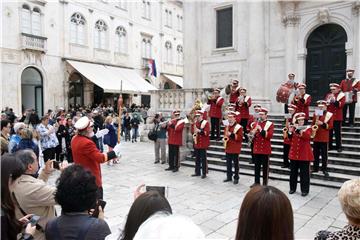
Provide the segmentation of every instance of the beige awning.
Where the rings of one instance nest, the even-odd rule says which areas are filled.
[[[182,88],[183,88],[183,77],[181,76],[172,75],[168,74],[162,74],[171,81],[178,85]]]
[[[89,63],[71,60],[66,60],[67,64],[68,63],[89,80],[100,87],[106,92],[111,93],[120,93],[121,89],[123,93],[146,93],[150,90],[156,90],[156,88],[140,76],[134,69],[130,69],[105,65]]]

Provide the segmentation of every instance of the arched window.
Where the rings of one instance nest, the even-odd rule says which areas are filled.
[[[107,47],[107,32],[108,28],[106,23],[102,20],[98,20],[95,24],[94,41],[95,48],[102,49],[106,49]]]
[[[71,40],[69,40],[73,43],[85,45],[85,36],[86,35],[85,31],[85,27],[86,21],[84,17],[79,13],[75,13],[71,16],[70,25],[70,32]]]
[[[178,65],[183,65],[183,47],[180,45],[178,45],[177,48],[177,55]]]
[[[165,62],[167,63],[171,63],[172,61],[172,45],[170,41],[166,41],[165,44]]]
[[[32,14],[32,19],[31,17],[32,23],[32,34],[39,36],[41,35],[41,13],[39,8],[34,8]]]
[[[31,34],[31,14],[30,7],[28,5],[24,4],[22,7],[21,24],[22,22],[22,32],[25,33]]]
[[[127,33],[124,27],[122,26],[120,26],[116,28],[116,42],[115,51],[121,53],[126,53],[127,51]]]
[[[143,14],[142,14],[144,18],[149,19],[151,18],[151,5],[149,1],[147,1],[143,0],[142,3],[142,8]]]

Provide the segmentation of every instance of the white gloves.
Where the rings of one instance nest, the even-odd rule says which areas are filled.
[[[107,133],[108,135],[109,130],[107,129],[104,129],[97,131],[98,132],[94,135],[98,138],[100,138],[106,135]]]
[[[121,156],[120,151],[121,153],[121,145],[118,143],[113,149],[113,150],[118,157]]]

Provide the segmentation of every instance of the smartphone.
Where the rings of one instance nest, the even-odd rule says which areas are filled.
[[[146,186],[146,191],[155,191],[159,192],[159,194],[166,198],[167,196],[167,188],[164,186]]]
[[[29,222],[31,225],[32,226],[36,226],[36,225],[38,222],[40,218],[40,216],[34,215],[33,215],[29,221]]]
[[[92,216],[97,218],[99,214],[99,207],[100,205],[103,211],[106,205],[106,201],[102,200],[103,199],[99,199],[98,198],[97,203],[95,207],[95,209],[92,215]]]
[[[58,161],[54,161],[53,164],[53,168],[59,170],[60,170],[60,162]]]

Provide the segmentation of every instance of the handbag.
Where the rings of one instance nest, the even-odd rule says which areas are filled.
[[[149,131],[148,136],[149,139],[153,141],[156,141],[157,139],[157,134],[158,124],[157,126],[153,128],[153,129]]]

